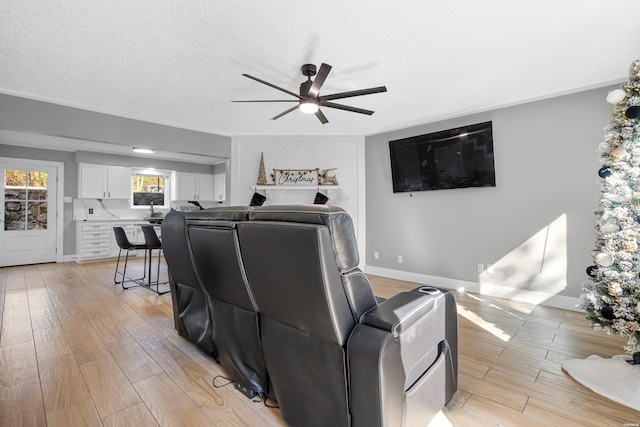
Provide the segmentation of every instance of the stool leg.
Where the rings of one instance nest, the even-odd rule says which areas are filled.
[[[119,271],[119,265],[121,253],[122,249],[119,249],[119,253],[118,255],[117,262],[114,274],[114,283],[117,284],[122,283],[117,281],[117,275]],[[124,281],[124,277],[123,275],[123,279]]]
[[[160,260],[162,250],[160,249],[158,249],[158,260],[157,267],[156,286],[156,293],[159,293],[159,281],[160,263],[161,258]]]
[[[152,279],[151,275],[152,261],[152,249],[149,249],[149,256],[148,275],[148,284],[149,288],[151,287],[151,283]]]

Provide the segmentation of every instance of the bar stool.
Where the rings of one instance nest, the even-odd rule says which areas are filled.
[[[147,245],[142,243],[138,244],[134,244],[129,241],[123,228],[119,226],[113,227],[116,241],[119,247],[119,252],[114,277],[114,284],[121,284],[123,289],[127,289],[130,287],[125,287],[124,282],[136,282],[139,286],[139,281],[143,281],[146,277],[146,265]],[[145,256],[143,271],[144,275],[140,278],[132,279],[126,277],[126,272],[129,254],[133,250],[144,250]],[[122,250],[126,250],[126,254],[124,263],[124,267],[122,272],[119,271],[119,266]],[[117,280],[119,273],[122,277],[122,281]]]
[[[160,265],[162,249],[162,244],[155,231],[153,226],[149,225],[141,225],[145,240],[145,246],[149,253],[148,278],[148,288],[153,291],[151,287],[152,283],[151,277],[152,259],[152,250],[158,250],[157,274],[155,282],[156,288],[155,292],[160,295],[170,292],[170,290],[162,292],[159,291],[159,285],[169,283],[167,282],[159,282]]]

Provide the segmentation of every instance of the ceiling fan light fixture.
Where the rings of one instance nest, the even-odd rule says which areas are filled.
[[[314,102],[309,101],[305,101],[300,103],[300,109],[303,113],[312,114],[316,113],[319,109],[318,104]]]
[[[271,118],[271,120],[275,120],[296,110],[300,110],[306,114],[314,114],[323,125],[329,122],[323,113],[319,108],[320,106],[367,115],[372,115],[374,111],[333,102],[335,100],[379,93],[388,91],[385,86],[375,87],[365,89],[353,90],[325,95],[320,95],[321,89],[332,67],[323,62],[318,70],[314,64],[304,64],[301,69],[302,73],[308,79],[301,83],[299,89],[299,94],[293,92],[248,74],[243,74],[243,76],[290,95],[296,99],[285,100],[283,99],[273,100],[253,100],[231,101],[234,102],[264,102],[268,103],[291,102],[296,102],[294,106]],[[315,76],[314,80],[310,80],[312,76]]]
[[[153,149],[138,147],[133,147],[132,151],[143,154],[150,154],[154,153],[154,151]]]

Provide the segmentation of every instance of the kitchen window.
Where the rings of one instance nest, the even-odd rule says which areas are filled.
[[[166,171],[159,171],[151,169],[138,170],[134,168],[132,178],[132,208],[149,208],[153,202],[153,207],[169,209],[170,202],[169,198],[170,192],[170,172]]]

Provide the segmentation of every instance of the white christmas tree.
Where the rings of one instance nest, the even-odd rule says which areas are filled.
[[[580,306],[587,311],[587,317],[593,324],[594,329],[610,334],[624,335],[627,339],[626,351],[633,354],[640,364],[640,253],[637,246],[640,236],[640,59],[631,65],[629,81],[607,95],[607,101],[615,106],[605,131],[604,139],[599,148],[602,166],[598,173],[602,180],[602,194],[599,209],[596,213],[597,221],[596,225],[597,237],[593,256],[595,264],[587,268],[589,279],[584,287]]]

